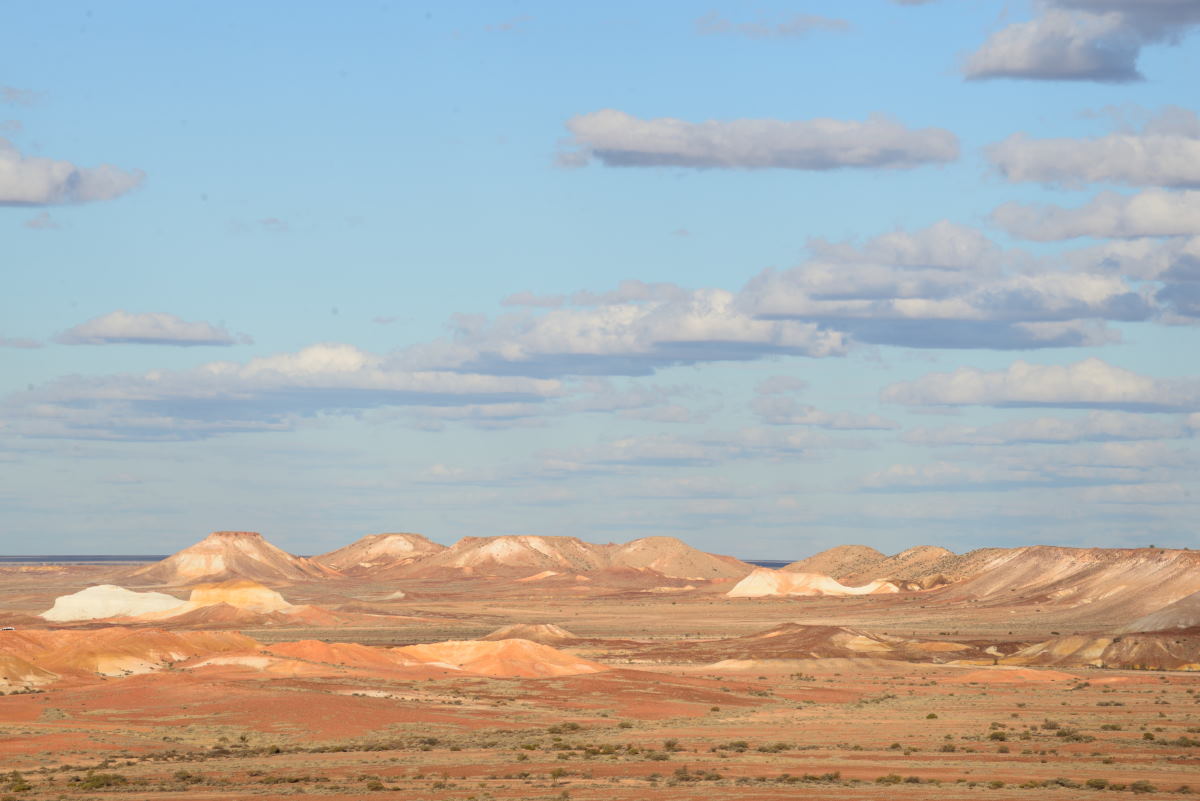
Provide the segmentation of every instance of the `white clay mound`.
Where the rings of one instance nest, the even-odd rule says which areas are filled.
[[[48,621],[62,622],[133,616],[159,612],[183,606],[185,601],[167,594],[156,592],[136,592],[119,586],[104,584],[90,587],[70,595],[58,597],[51,608],[39,616]]]
[[[739,582],[727,593],[727,597],[738,598],[785,596],[803,597],[808,596],[850,596],[899,592],[898,587],[890,582],[879,580],[857,587],[849,587],[828,576],[814,573],[799,573],[778,571],[759,567]]]

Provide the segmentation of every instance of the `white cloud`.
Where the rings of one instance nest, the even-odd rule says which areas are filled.
[[[0,206],[30,206],[79,203],[112,199],[135,189],[143,182],[144,174],[141,170],[125,171],[107,164],[92,168],[83,168],[66,161],[24,156],[6,139],[0,138]]]
[[[246,363],[212,362],[184,371],[153,370],[139,375],[68,376],[8,397],[0,408],[0,426],[13,433],[33,436],[128,439],[191,439],[238,431],[287,430],[300,418],[324,414],[341,414],[391,406],[444,406],[541,401],[561,394],[558,381],[440,371],[406,369],[390,359],[343,344],[320,344],[296,352],[252,359]]]
[[[836,449],[862,449],[871,445],[860,440],[831,435],[825,432],[804,428],[783,432],[760,428],[747,428],[738,431],[712,432],[703,436],[690,436],[662,434],[613,438],[591,447],[549,450],[541,452],[541,469],[549,473],[572,473],[620,471],[643,467],[694,467],[709,466],[740,459],[764,459],[772,461],[811,457]]]
[[[1176,237],[1165,239],[1139,238],[1106,242],[1066,253],[1063,258],[1077,270],[1091,273],[1128,276],[1143,280],[1182,280],[1194,273],[1194,280],[1200,280],[1200,237]]]
[[[1012,202],[1001,205],[992,212],[991,220],[1014,236],[1035,241],[1056,241],[1080,237],[1117,238],[1156,236],[1187,236],[1200,234],[1200,191],[1188,190],[1173,191],[1150,189],[1128,196],[1110,192],[1101,193],[1084,206],[1076,208],[1066,208],[1050,205],[1037,206]]]
[[[1042,417],[1030,419],[1008,421],[987,426],[950,426],[938,428],[915,428],[903,434],[903,440],[911,444],[931,446],[956,446],[969,445],[998,446],[1019,443],[1066,443],[1100,441],[1179,439],[1193,436],[1196,430],[1185,417],[1137,414],[1107,411],[1092,411],[1084,416],[1071,418]]]
[[[826,119],[787,121],[771,119],[746,119],[695,123],[669,118],[642,120],[620,111],[609,109],[571,117],[566,123],[585,162],[589,156],[608,166],[627,167],[667,166],[712,168],[825,170],[850,167],[903,168],[956,161],[960,152],[957,137],[942,128],[911,129],[884,115],[873,115],[863,122]]]
[[[752,360],[772,355],[836,356],[846,352],[845,336],[806,322],[757,320],[734,307],[734,294],[720,289],[686,290],[675,287],[672,294],[681,296],[679,300],[614,303],[588,308],[554,309],[542,314],[515,314],[502,316],[492,322],[473,317],[459,317],[455,339],[409,348],[402,356],[410,366],[517,375],[647,375],[662,367],[718,361]]]
[[[882,391],[883,401],[911,405],[935,405],[1036,406],[1121,409],[1133,411],[1175,411],[1200,407],[1200,379],[1158,379],[1113,366],[1097,358],[1091,358],[1069,365],[1038,365],[1018,360],[1004,370],[986,371],[970,367],[960,368],[951,373],[931,373],[913,381],[891,384]]]
[[[866,488],[880,490],[911,490],[934,491],[962,489],[1013,489],[1037,486],[1132,486],[1170,481],[1180,468],[1187,469],[1195,464],[1195,456],[1187,451],[1171,447],[1162,442],[1107,442],[1098,444],[1064,445],[1055,444],[1004,448],[987,448],[962,454],[957,461],[945,460],[922,464],[895,464],[867,475],[861,484]]]
[[[862,479],[862,486],[867,489],[878,490],[947,490],[984,487],[998,488],[1004,485],[1024,486],[1045,483],[1049,480],[1034,469],[1014,469],[939,461],[925,464],[894,464],[882,470],[871,472]]]
[[[1154,44],[1176,44],[1192,26],[1200,22],[1200,5],[1192,0],[1041,0],[1038,16],[1029,21],[1012,24],[993,34],[966,62],[965,73],[969,79],[1007,78],[1046,80],[1076,80],[1106,82],[1124,82],[1142,80],[1136,64],[1143,47]]]
[[[1096,345],[1112,341],[1114,334],[1103,327],[1103,320],[1142,320],[1153,315],[1153,305],[1118,276],[1048,269],[1020,252],[1004,252],[974,230],[943,221],[918,232],[896,232],[873,239],[861,248],[817,242],[809,244],[816,257],[788,271],[766,270],[747,284],[737,301],[748,313],[768,319],[804,320],[845,332],[860,342],[915,347],[1004,349]]]
[[[187,322],[174,315],[163,313],[130,313],[123,310],[117,310],[72,327],[54,338],[59,344],[78,345],[141,344],[184,346],[230,346],[238,341],[226,330],[206,322]]]
[[[986,153],[995,168],[1010,181],[1028,181],[1070,187],[1096,182],[1118,183],[1137,186],[1182,187],[1200,187],[1200,120],[1194,112],[1175,107],[1167,110],[1158,118],[1149,122],[1144,131],[1112,133],[1098,138],[1033,139],[1024,134],[1016,134],[988,148]]]
[[[814,31],[846,32],[853,27],[845,20],[808,14],[797,14],[788,19],[777,22],[761,21],[736,23],[721,16],[714,11],[695,21],[696,32],[703,35],[734,35],[755,39],[800,37]]]

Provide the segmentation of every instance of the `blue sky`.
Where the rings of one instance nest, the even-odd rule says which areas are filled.
[[[1195,100],[1200,0],[1044,0],[1034,3],[871,0],[863,3],[437,4],[262,3],[239,9],[195,3],[8,4],[0,55],[0,509],[0,552],[169,552],[216,528],[250,528],[299,553],[323,552],[367,533],[407,529],[447,543],[465,535],[539,532],[615,542],[658,533],[747,558],[794,558],[848,541],[894,551],[912,545],[1193,545],[1199,503],[1195,436],[1200,427],[1200,127]]]

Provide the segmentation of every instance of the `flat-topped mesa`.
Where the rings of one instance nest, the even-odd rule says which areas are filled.
[[[152,584],[175,586],[242,578],[268,583],[286,583],[331,577],[339,573],[309,559],[290,554],[271,544],[257,532],[239,531],[219,531],[211,534],[199,542],[174,554],[159,562],[135,569],[125,576],[125,583],[145,585]]]
[[[361,575],[406,565],[446,550],[446,546],[434,542],[421,535],[413,533],[382,533],[367,535],[344,547],[313,557],[313,561],[349,575]]]

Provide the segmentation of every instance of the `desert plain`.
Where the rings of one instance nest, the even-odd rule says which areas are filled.
[[[922,546],[891,556],[858,546],[840,546],[775,571],[696,550],[668,537],[601,546],[566,537],[470,537],[447,549],[414,534],[375,535],[312,559],[287,554],[252,532],[219,532],[159,563],[10,565],[0,570],[0,798],[231,799],[235,798],[574,799],[860,799],[1178,797],[1200,788],[1200,553],[1181,549],[991,548],[963,554]]]

